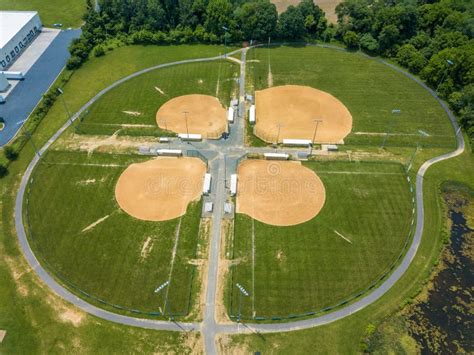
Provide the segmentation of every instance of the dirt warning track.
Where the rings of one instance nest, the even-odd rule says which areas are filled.
[[[238,166],[237,212],[246,214],[255,219],[264,223],[279,226],[288,226],[303,223],[315,217],[323,207],[325,200],[325,188],[319,177],[311,170],[303,166],[300,162],[255,160],[246,160]]]
[[[161,106],[156,115],[156,120],[159,127],[163,129],[172,131],[176,133],[187,133],[188,129],[190,134],[201,134],[203,138],[212,139],[217,139],[221,138],[222,134],[227,131],[227,120],[226,111],[217,98],[212,96],[206,95],[195,94],[181,96],[171,99]],[[185,115],[187,118],[187,128],[186,123]]]
[[[185,157],[181,158],[163,157],[141,163],[131,164],[118,179],[115,190],[115,196],[119,205],[125,212],[138,219],[150,221],[162,221],[176,218],[185,214],[188,204],[192,201],[199,199],[202,191],[203,178],[206,171],[206,166],[200,159]]]
[[[276,142],[277,138],[280,144],[285,139],[303,139],[312,140],[316,125],[315,120],[320,120],[316,134],[315,143],[340,144],[343,140],[352,130],[352,117],[349,111],[342,102],[330,94],[307,86],[285,85],[262,90],[256,92],[256,117],[255,134],[260,138],[269,143]]]

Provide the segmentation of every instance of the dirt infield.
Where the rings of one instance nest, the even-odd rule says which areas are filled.
[[[156,115],[156,120],[159,127],[177,133],[187,133],[184,111],[187,112],[188,129],[190,134],[201,134],[203,138],[212,139],[217,139],[221,138],[222,134],[227,131],[227,118],[226,111],[222,106],[217,98],[207,95],[194,94],[192,95],[185,95],[171,99],[161,106]]]
[[[255,160],[246,160],[240,164],[237,171],[238,175],[237,204],[236,211],[248,215],[257,220],[271,225],[284,226],[296,225],[310,220],[320,212],[325,202],[325,188],[319,177],[311,170],[303,166],[299,162]]]
[[[285,139],[307,139],[312,140],[315,129],[315,119],[320,120],[316,134],[315,143],[336,144],[343,143],[343,139],[352,131],[352,116],[346,107],[335,97],[325,92],[307,86],[285,85],[271,88],[256,92],[256,117],[255,134],[266,142],[275,143],[278,137],[279,144]],[[281,125],[279,136],[278,134],[278,125]]]
[[[203,178],[206,171],[206,166],[199,158],[159,158],[140,163],[132,164],[126,168],[118,180],[115,189],[115,196],[118,203],[125,212],[138,219],[150,221],[162,221],[176,218],[185,214],[188,204],[192,201],[199,199],[202,191]]]

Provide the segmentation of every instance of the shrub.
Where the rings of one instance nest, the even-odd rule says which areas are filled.
[[[10,146],[8,146],[4,148],[4,154],[6,158],[10,161],[13,161],[17,159],[18,157],[18,153],[15,149]]]
[[[0,178],[2,178],[6,176],[8,174],[8,170],[6,166],[2,164],[0,164]]]
[[[95,47],[94,52],[94,56],[97,57],[103,56],[105,55],[105,51],[103,46],[101,45],[97,45],[99,46]]]

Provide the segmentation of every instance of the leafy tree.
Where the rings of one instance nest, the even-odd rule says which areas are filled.
[[[105,55],[105,51],[103,45],[97,45],[99,46],[95,47],[94,51],[94,55],[95,57],[99,57]]]
[[[383,27],[383,28],[378,38],[379,45],[381,50],[387,50],[394,46],[394,45],[398,43],[400,36],[399,30],[394,24]]]
[[[453,47],[459,47],[464,45],[468,43],[468,37],[461,32],[457,31],[447,32],[438,31],[436,34],[431,43],[431,45],[433,52],[438,52],[446,48]]]
[[[405,44],[398,50],[397,55],[397,61],[402,65],[408,68],[411,72],[416,73],[423,69],[427,62],[426,58],[424,57],[422,53],[415,48],[412,44]]]
[[[4,154],[6,158],[10,161],[13,161],[17,159],[18,157],[18,153],[15,149],[10,146],[8,146],[4,148]]]
[[[5,177],[8,173],[8,169],[7,168],[4,164],[0,163],[0,178],[1,178]]]
[[[302,39],[306,32],[305,27],[304,18],[301,12],[297,7],[290,5],[285,12],[280,15],[279,24],[278,22],[279,33],[281,37],[291,39]]]
[[[206,18],[204,26],[208,32],[216,35],[222,37],[226,31],[222,27],[230,28],[229,29],[233,27],[233,11],[232,4],[227,0],[210,0],[206,10]]]
[[[323,33],[327,26],[327,20],[325,19],[325,15],[321,8],[315,4],[313,0],[302,0],[297,6],[301,13],[304,19],[305,28],[308,34],[314,35]]]
[[[369,52],[374,53],[378,51],[379,46],[377,40],[369,33],[365,33],[360,39],[360,43],[361,47]]]
[[[243,35],[245,39],[251,39],[264,40],[273,35],[276,30],[278,15],[275,5],[266,0],[256,0],[258,1],[244,3],[241,8],[237,12],[237,17],[240,24]]]
[[[370,32],[374,21],[373,5],[367,0],[347,0],[336,5],[336,11],[339,26],[343,29],[343,34],[349,30],[359,33],[365,33]]]
[[[351,49],[355,49],[358,48],[359,44],[359,42],[358,37],[356,33],[352,31],[347,31],[344,35],[343,40],[346,46]]]

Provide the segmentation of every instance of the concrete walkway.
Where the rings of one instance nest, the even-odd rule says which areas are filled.
[[[220,238],[221,222],[223,213],[222,208],[227,195],[225,186],[226,164],[226,157],[233,161],[240,155],[248,151],[258,151],[259,148],[246,149],[243,145],[244,111],[240,111],[237,126],[239,132],[232,133],[238,137],[226,141],[193,143],[192,147],[200,150],[207,155],[217,154],[217,158],[211,162],[211,169],[214,179],[213,196],[215,208],[213,215],[213,226],[210,244],[209,267],[207,278],[206,303],[204,313],[204,320],[202,324],[188,323],[179,324],[163,321],[148,320],[120,315],[102,310],[77,297],[53,279],[38,262],[28,243],[23,223],[23,201],[27,185],[33,170],[40,159],[36,156],[31,161],[22,179],[16,200],[15,211],[15,224],[21,249],[30,265],[46,285],[60,296],[88,313],[113,322],[146,328],[179,331],[200,330],[203,334],[206,353],[211,354],[217,353],[215,337],[219,333],[262,332],[283,332],[309,328],[333,322],[348,316],[368,306],[384,295],[404,274],[410,265],[420,245],[423,232],[424,220],[423,193],[423,177],[429,167],[438,162],[460,155],[464,150],[464,140],[454,116],[449,110],[444,102],[437,98],[434,92],[416,78],[396,67],[394,69],[401,72],[417,82],[430,92],[438,101],[447,113],[456,132],[457,148],[453,152],[430,159],[421,166],[417,174],[416,182],[417,220],[415,233],[411,244],[401,263],[397,266],[392,274],[374,291],[355,302],[336,311],[314,318],[285,323],[271,324],[246,324],[244,328],[238,324],[218,324],[215,317]],[[216,57],[187,60],[160,65],[140,71],[119,80],[97,94],[72,117],[73,121],[103,95],[124,82],[144,73],[161,68],[187,63],[210,61],[224,59],[222,55]],[[242,50],[242,66],[240,82],[240,99],[239,108],[244,109],[245,69],[246,50]],[[43,154],[55,140],[70,126],[71,122],[67,121],[39,151]],[[376,59],[387,65],[392,66],[379,59]]]

